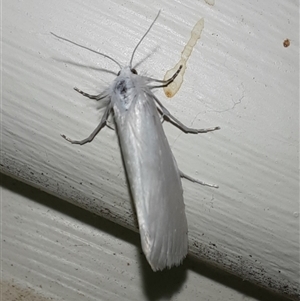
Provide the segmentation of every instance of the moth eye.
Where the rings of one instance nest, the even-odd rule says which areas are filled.
[[[138,74],[136,70],[137,69],[131,69],[131,72],[134,74]]]
[[[119,76],[121,71],[119,71],[117,75],[118,76]]]

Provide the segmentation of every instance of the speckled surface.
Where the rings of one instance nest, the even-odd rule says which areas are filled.
[[[195,23],[203,16],[205,21],[203,32],[188,62],[183,84],[174,98],[168,100],[160,90],[157,95],[169,110],[181,121],[193,127],[222,126],[220,131],[199,136],[186,135],[165,122],[164,127],[180,169],[189,175],[220,185],[219,190],[214,190],[183,181],[185,202],[189,226],[190,250],[191,255],[234,273],[244,279],[292,296],[299,295],[299,180],[298,176],[299,102],[299,33],[298,2],[265,1],[261,4],[254,1],[232,3],[218,0],[213,7],[204,1],[170,2],[163,3],[158,1],[146,6],[137,2],[103,1],[60,1],[58,5],[31,0],[20,2],[10,1],[3,3],[3,31],[1,171],[60,197],[63,204],[66,200],[132,229],[135,223],[115,132],[107,128],[102,131],[92,144],[81,147],[67,144],[59,135],[64,134],[74,139],[87,137],[99,122],[101,114],[94,103],[84,99],[72,89],[76,86],[90,93],[100,92],[113,79],[112,75],[88,67],[110,69],[117,72],[115,65],[96,55],[59,41],[50,35],[50,31],[113,56],[122,63],[128,63],[132,50],[161,7],[162,13],[156,24],[136,53],[135,62],[144,60],[138,69],[160,79],[177,62]],[[283,43],[287,38],[291,41],[289,47],[284,47]]]

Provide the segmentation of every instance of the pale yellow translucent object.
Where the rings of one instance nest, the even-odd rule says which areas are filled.
[[[191,54],[193,49],[201,35],[202,31],[204,27],[204,18],[201,18],[196,24],[193,29],[191,33],[191,36],[183,51],[182,52],[180,61],[171,69],[167,71],[164,77],[164,80],[171,78],[174,74],[178,70],[180,65],[182,65],[182,68],[180,72],[173,82],[171,84],[164,88],[165,95],[170,98],[174,96],[178,91],[180,88],[183,81],[183,78],[186,68],[187,61]]]

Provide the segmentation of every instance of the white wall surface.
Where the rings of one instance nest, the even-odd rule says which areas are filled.
[[[298,1],[217,1],[213,7],[202,1],[152,1],[146,5],[136,1],[45,1],[29,0],[25,1],[7,1],[3,2],[2,63],[2,106],[1,171],[59,197],[63,207],[66,200],[128,228],[136,228],[115,132],[105,128],[92,143],[82,147],[69,144],[60,137],[61,133],[76,139],[86,138],[96,126],[101,116],[94,103],[84,98],[71,88],[76,86],[94,95],[108,85],[114,76],[92,68],[106,68],[118,71],[113,63],[92,53],[60,41],[50,35],[50,31],[110,55],[123,63],[128,62],[133,48],[161,7],[162,13],[154,27],[138,50],[134,62],[144,60],[138,69],[157,78],[162,78],[167,70],[175,65],[194,25],[203,16],[205,20],[204,29],[188,63],[183,84],[178,94],[173,99],[166,99],[160,90],[157,95],[174,115],[188,125],[199,128],[219,125],[222,129],[218,132],[202,135],[186,135],[165,122],[165,130],[180,169],[192,176],[220,185],[218,191],[183,181],[184,194],[189,225],[190,256],[228,271],[240,277],[295,299],[299,294],[299,30]],[[291,45],[285,49],[282,43],[288,37]],[[48,240],[62,240],[60,232]],[[105,254],[106,250],[99,250],[99,254]],[[120,255],[121,247],[115,253]]]
[[[78,300],[82,301],[119,300],[185,300],[244,301],[267,300],[278,301],[283,299],[274,295],[247,282],[203,264],[187,259],[181,267],[160,273],[153,273],[141,252],[139,235],[134,232],[93,214],[85,210],[70,204],[11,178],[3,176],[1,184],[2,208],[2,262],[1,301],[15,301]]]

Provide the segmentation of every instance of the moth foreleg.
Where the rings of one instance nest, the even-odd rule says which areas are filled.
[[[104,94],[103,92],[97,95],[92,95],[85,92],[81,90],[76,87],[74,87],[74,90],[86,97],[91,98],[89,99],[94,99],[98,101],[107,97],[108,96],[105,92]]]
[[[80,141],[73,140],[69,138],[64,135],[61,135],[63,138],[73,144],[78,144],[83,145],[92,141],[95,137],[106,124],[106,122],[108,118],[112,108],[111,104],[109,104],[106,109],[99,124],[95,130],[91,133],[89,137]]]
[[[163,83],[160,85],[147,86],[151,89],[157,88],[161,88],[166,87],[173,82],[180,72],[182,68],[182,65],[180,65],[178,69],[171,78],[170,78],[166,80],[160,80],[151,78],[147,78],[147,80],[151,81],[152,83],[152,81],[160,83]]]

